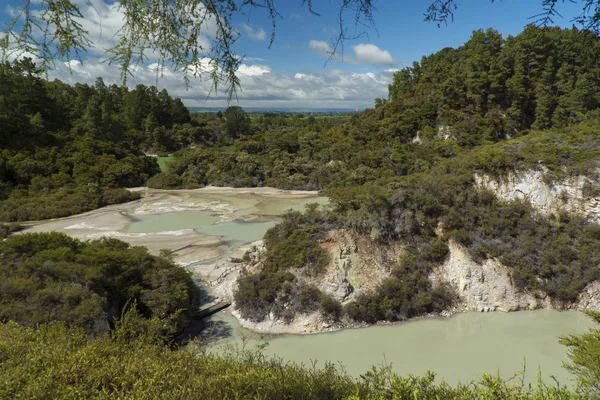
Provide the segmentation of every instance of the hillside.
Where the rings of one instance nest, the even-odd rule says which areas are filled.
[[[588,30],[528,27],[518,36],[504,38],[494,30],[478,31],[459,49],[444,49],[396,73],[387,99],[377,99],[375,107],[329,128],[316,130],[310,126],[276,126],[235,140],[232,146],[180,150],[163,173],[156,176],[149,185],[172,187],[205,185],[268,186],[291,189],[321,189],[331,198],[331,209],[309,208],[304,214],[290,213],[264,237],[266,250],[242,278],[234,298],[241,317],[257,322],[268,316],[290,321],[297,315],[321,310],[322,319],[367,322],[397,320],[452,309],[462,302],[453,284],[441,284],[432,275],[452,256],[448,243],[459,245],[477,265],[492,260],[507,269],[510,284],[518,292],[547,301],[529,301],[526,308],[573,306],[587,286],[599,278],[598,225],[584,213],[566,213],[578,207],[559,207],[542,214],[524,196],[498,197],[492,189],[511,177],[531,174],[550,189],[578,179],[579,191],[570,200],[568,194],[554,193],[554,202],[593,202],[598,192],[598,140],[600,88],[600,39]],[[384,260],[375,284],[361,290],[350,282],[327,280],[337,256],[329,251],[332,231],[343,230],[357,237],[373,240],[376,248],[401,247],[395,258]],[[348,296],[335,295],[336,289],[349,283],[353,292]]]
[[[158,92],[156,88],[140,85],[133,90],[122,89],[114,85],[106,86],[100,77],[93,86],[78,84],[71,86],[56,80],[52,82],[42,79],[42,73],[29,58],[11,64],[5,61],[0,68],[0,222],[35,220],[72,215],[107,205],[137,199],[139,195],[122,189],[128,187],[143,186],[148,179],[160,171],[155,159],[144,153],[172,151],[201,141],[204,131],[192,123],[190,115],[179,99],[172,99],[165,90]]]
[[[194,188],[205,186],[272,186],[285,189],[319,189],[330,198],[330,206],[308,205],[304,212],[290,211],[264,236],[263,247],[249,251],[233,297],[237,315],[252,323],[273,319],[287,323],[316,314],[321,327],[338,328],[442,314],[468,309],[481,311],[547,307],[600,309],[600,135],[600,38],[587,30],[527,27],[519,36],[504,38],[494,30],[478,31],[459,49],[444,49],[396,73],[387,99],[375,99],[375,107],[347,117],[249,116],[239,107],[230,107],[223,113],[191,116],[180,101],[155,88],[140,85],[133,90],[105,85],[100,78],[93,86],[44,81],[30,59],[0,65],[0,221],[7,222],[59,217],[138,198],[123,187]],[[355,379],[330,365],[320,371],[268,359],[259,353],[238,352],[216,355],[201,347],[197,353],[165,347],[198,307],[198,293],[189,274],[168,259],[113,239],[81,242],[60,234],[12,234],[18,227],[0,224],[0,269],[5,277],[0,292],[0,397],[112,398],[116,397],[223,398],[485,398],[589,398],[597,393],[598,330],[579,337],[563,338],[582,386],[571,392],[561,387],[524,387],[485,375],[479,383],[454,386],[433,383],[433,376],[399,378],[383,367]],[[150,154],[174,154],[163,173]]]

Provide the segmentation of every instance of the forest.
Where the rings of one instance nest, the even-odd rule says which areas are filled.
[[[600,232],[596,224],[572,215],[540,216],[527,203],[502,201],[474,187],[474,175],[481,174],[500,179],[512,171],[541,170],[549,183],[574,175],[597,177],[599,155],[597,133],[600,121],[600,41],[594,32],[529,26],[517,36],[504,38],[492,29],[476,31],[462,47],[443,49],[396,73],[387,99],[375,99],[375,107],[332,126],[284,126],[266,127],[235,137],[232,144],[182,149],[175,152],[165,171],[149,179],[148,186],[160,188],[200,187],[204,185],[231,186],[272,186],[280,188],[320,190],[331,199],[331,209],[286,214],[281,224],[265,235],[266,258],[261,272],[241,277],[235,303],[244,317],[259,321],[271,312],[289,321],[295,313],[319,310],[328,318],[346,315],[356,321],[401,320],[446,309],[454,300],[453,294],[443,288],[433,288],[427,276],[448,255],[448,239],[464,245],[477,261],[498,257],[510,269],[512,282],[519,288],[546,295],[566,304],[575,300],[586,285],[600,277]],[[318,244],[330,229],[348,229],[384,242],[399,241],[406,245],[407,255],[392,268],[392,275],[373,293],[360,295],[340,311],[342,306],[300,278],[317,274],[327,261]],[[585,191],[590,198],[599,192],[597,185],[591,182]],[[438,227],[443,227],[443,236],[436,234]]]
[[[105,238],[93,241],[82,242],[61,233],[30,233],[19,235],[12,235],[0,243],[0,272],[3,277],[0,287],[0,321],[14,321],[22,325],[34,328],[46,323],[60,321],[69,327],[77,327],[90,334],[106,333],[127,308],[134,307],[144,319],[162,321],[160,334],[168,338],[181,331],[198,308],[200,294],[188,271],[163,257],[149,255],[147,248],[130,246],[122,241]]]
[[[443,49],[395,73],[387,99],[375,99],[375,107],[347,117],[249,116],[241,107],[231,106],[223,113],[190,114],[180,100],[171,98],[167,91],[139,85],[134,89],[105,84],[100,78],[92,85],[48,81],[30,59],[0,64],[0,222],[0,271],[5,278],[0,285],[0,398],[106,398],[125,397],[220,398],[587,398],[598,395],[600,340],[598,331],[562,339],[581,385],[571,391],[562,386],[518,385],[488,374],[472,384],[453,386],[433,382],[433,376],[401,378],[385,368],[376,368],[355,379],[331,364],[322,369],[297,366],[250,351],[215,355],[202,346],[174,350],[173,339],[199,304],[198,292],[189,274],[164,256],[151,256],[147,250],[112,239],[82,242],[60,234],[18,234],[15,222],[67,216],[107,205],[138,199],[139,195],[126,189],[144,185],[159,189],[198,188],[206,185],[319,190],[331,199],[329,208],[310,204],[304,212],[290,211],[265,236],[264,262],[258,272],[241,274],[234,298],[242,317],[258,322],[270,313],[288,322],[298,313],[318,311],[330,322],[346,318],[359,323],[398,321],[448,309],[457,295],[446,287],[433,287],[427,276],[447,258],[450,239],[464,246],[477,262],[496,257],[509,268],[512,282],[520,289],[545,294],[565,304],[574,301],[587,284],[600,278],[600,227],[582,217],[563,213],[543,217],[524,201],[504,201],[473,185],[476,173],[501,179],[512,171],[540,170],[549,184],[573,175],[597,178],[600,155],[600,38],[591,31],[528,26],[520,35],[505,38],[493,29],[476,31],[462,47]],[[343,306],[302,278],[321,275],[329,260],[320,243],[333,229],[346,229],[384,243],[401,242],[406,254],[391,266],[391,275],[374,290]],[[152,155],[173,155],[163,173]],[[600,186],[591,182],[585,192],[590,199],[600,193]]]
[[[156,88],[139,85],[131,91],[114,85],[106,86],[100,77],[92,87],[86,84],[67,85],[57,80],[51,82],[43,79],[41,70],[28,58],[13,63],[4,62],[0,66],[0,192],[0,221],[9,222],[44,219],[72,215],[111,204],[137,199],[140,195],[123,189],[127,187],[143,186],[148,179],[160,171],[155,159],[144,155],[177,149],[200,141],[203,132],[200,127],[193,125],[188,111],[179,99],[172,99],[165,90],[158,92]]]

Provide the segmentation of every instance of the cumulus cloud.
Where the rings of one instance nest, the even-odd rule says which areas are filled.
[[[106,49],[113,47],[117,41],[116,37],[117,33],[124,23],[124,16],[123,12],[119,7],[119,2],[107,3],[102,0],[92,0],[78,5],[83,17],[78,20],[84,30],[88,32],[88,37],[94,45],[89,50],[90,54],[97,55],[103,55]]]
[[[238,74],[244,75],[247,76],[259,76],[270,73],[271,71],[270,67],[259,65],[251,65],[241,64],[238,70]]]
[[[242,28],[249,37],[254,40],[260,41],[264,41],[267,37],[266,33],[262,27],[257,27],[259,28],[255,29],[250,26],[246,24],[242,24],[241,26]]]
[[[328,42],[315,40],[310,40],[308,46],[308,47],[314,54],[319,56],[330,57],[337,60],[341,60],[347,63],[356,65],[394,66],[399,64],[399,61],[393,58],[389,51],[381,49],[377,46],[372,44],[360,44],[352,46],[352,55],[348,56],[337,53],[333,55],[333,48]]]
[[[386,66],[398,65],[398,61],[394,60],[390,53],[386,50],[381,50],[378,46],[371,44],[360,44],[353,46],[354,58],[356,64],[381,65]]]
[[[277,74],[267,65],[249,63],[240,65],[238,73],[242,88],[237,95],[241,106],[252,107],[363,108],[372,106],[375,97],[387,97],[387,86],[392,82],[392,74],[386,71],[378,72],[355,73],[337,69],[327,69],[320,71],[304,71],[291,74]],[[226,106],[226,93],[211,93],[211,82],[207,75],[202,79],[192,79],[187,89],[180,73],[165,69],[157,81],[156,64],[146,66],[139,65],[133,76],[129,78],[127,84],[132,87],[139,83],[147,85],[158,85],[159,89],[166,88],[172,96],[180,97],[187,106]],[[96,78],[101,76],[107,84],[120,84],[121,80],[120,72],[117,66],[92,60],[82,63],[70,61],[71,73],[66,62],[60,65],[54,70],[50,71],[50,79],[57,78],[71,84],[78,82],[93,84]]]
[[[331,45],[327,42],[326,41],[310,40],[308,46],[309,48],[315,55],[322,56],[330,57],[333,53],[333,49]]]

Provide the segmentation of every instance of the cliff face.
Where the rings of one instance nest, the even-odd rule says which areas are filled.
[[[489,259],[481,263],[475,262],[466,249],[450,239],[448,258],[428,276],[433,285],[447,285],[457,293],[459,302],[444,315],[465,311],[509,311],[541,309],[587,309],[600,311],[600,280],[589,284],[581,294],[577,302],[566,304],[555,301],[541,291],[531,292],[517,290],[511,279],[510,266],[505,266],[496,259]],[[370,291],[388,277],[403,253],[405,247],[399,242],[384,244],[346,230],[333,230],[321,245],[329,254],[330,262],[325,273],[317,278],[302,278],[343,303],[351,302],[359,293]],[[540,170],[510,174],[501,181],[481,175],[475,177],[476,185],[480,188],[490,190],[501,199],[508,200],[521,199],[529,202],[539,212],[546,215],[563,211],[583,216],[593,222],[600,223],[600,196],[594,195],[594,181],[584,176],[572,177],[559,182],[549,183]],[[347,319],[333,326],[321,320],[319,312],[308,315],[298,315],[291,324],[285,324],[270,316],[257,325],[241,320],[244,326],[260,331],[283,333],[309,333],[336,330],[356,325]]]
[[[550,183],[545,180],[543,171],[530,171],[511,173],[500,181],[485,175],[476,175],[475,179],[477,187],[491,191],[498,197],[505,200],[523,199],[530,202],[535,209],[544,214],[549,214],[564,211],[581,215],[594,222],[600,222],[600,197],[591,194],[594,183],[590,178],[583,176],[576,176],[557,182]]]
[[[395,243],[384,246],[367,237],[357,235],[345,230],[330,231],[326,242],[322,245],[329,252],[330,262],[324,278],[317,284],[322,291],[343,302],[350,301],[359,293],[373,289],[384,279],[389,276],[393,265],[397,262],[403,250],[402,245]]]
[[[509,268],[495,259],[489,259],[481,263],[475,262],[466,249],[451,239],[448,244],[450,253],[446,261],[432,272],[429,277],[434,285],[447,284],[457,292],[459,302],[452,311],[510,311],[540,309],[583,309],[600,310],[600,282],[593,282],[586,287],[576,303],[566,304],[555,301],[543,292],[524,292],[517,289],[512,282]],[[402,253],[404,247],[398,243],[383,245],[364,237],[359,237],[346,231],[335,231],[330,233],[326,247],[329,252],[331,261],[326,278],[321,283],[320,288],[342,301],[350,301],[358,292],[371,290],[388,275]],[[487,176],[477,175],[475,179],[477,187],[491,191],[497,196],[505,200],[521,199],[529,202],[539,212],[546,215],[563,211],[580,215],[593,222],[600,223],[600,197],[594,193],[596,182],[586,176],[576,176],[556,182],[545,180],[543,171],[528,171],[519,173],[512,173],[500,181]]]
[[[472,260],[466,250],[460,245],[451,240],[448,243],[450,251],[449,258],[430,275],[433,285],[448,283],[456,292],[459,297],[460,301],[456,306],[456,311],[506,311],[529,310],[541,308],[551,308],[551,304],[543,293],[520,292],[512,284],[508,268],[496,260],[489,259],[480,264]]]

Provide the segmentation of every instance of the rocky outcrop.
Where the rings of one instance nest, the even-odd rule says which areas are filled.
[[[546,309],[553,309],[564,310],[568,309],[600,311],[600,281],[593,282],[584,289],[575,303],[562,303],[555,301],[541,291],[531,292],[518,290],[513,284],[510,277],[510,270],[495,259],[489,259],[480,264],[474,261],[463,247],[450,239],[449,244],[450,253],[446,262],[438,267],[429,277],[434,285],[448,284],[454,289],[459,298],[459,302],[450,313],[462,311],[478,311],[482,312],[495,311],[502,311],[506,312],[523,310]]]
[[[588,285],[580,295],[578,301],[572,308],[579,310],[587,310],[600,311],[600,281],[594,281]]]
[[[451,309],[440,314],[446,317],[458,312],[469,311],[489,312],[494,311],[508,312],[522,310],[547,309],[568,309],[600,311],[600,282],[596,281],[587,286],[576,303],[568,304],[556,302],[540,290],[534,293],[518,290],[511,281],[510,270],[496,259],[489,259],[481,263],[474,261],[464,247],[450,239],[449,244],[449,255],[446,261],[432,272],[429,277],[433,285],[446,285],[455,291],[458,297],[458,303]],[[330,261],[326,274],[318,280],[312,282],[325,292],[345,303],[351,301],[357,294],[373,289],[384,279],[390,275],[391,270],[402,254],[404,248],[400,243],[382,244],[367,237],[361,237],[343,229],[329,232],[328,240],[322,244],[330,256]],[[258,332],[282,334],[307,334],[321,332],[327,332],[362,326],[346,318],[338,323],[332,324],[323,320],[319,312],[309,314],[297,315],[288,323],[278,319],[272,314],[259,323],[243,319],[235,310],[233,313],[244,327]]]
[[[449,245],[450,253],[448,259],[433,272],[430,277],[434,285],[449,284],[456,292],[460,299],[460,303],[456,306],[457,310],[480,311],[506,311],[529,310],[541,308],[550,308],[551,306],[543,294],[539,293],[535,295],[528,292],[521,292],[512,284],[508,268],[495,259],[489,259],[480,264],[474,261],[462,246],[450,240]]]
[[[345,230],[337,230],[329,232],[327,240],[323,245],[324,249],[329,253],[330,261],[327,271],[324,277],[318,284],[321,290],[342,302],[350,301],[359,293],[373,289],[384,279],[390,275],[392,266],[396,264],[403,250],[400,244],[381,245],[369,237],[362,237]]]
[[[600,197],[592,195],[593,190],[589,190],[598,185],[593,180],[584,176],[574,176],[558,182],[550,182],[544,178],[545,171],[528,171],[517,173],[511,173],[499,180],[486,175],[475,175],[475,180],[478,187],[492,191],[498,197],[505,200],[523,199],[530,202],[533,207],[544,214],[549,214],[564,211],[584,216],[594,222],[600,222]]]

